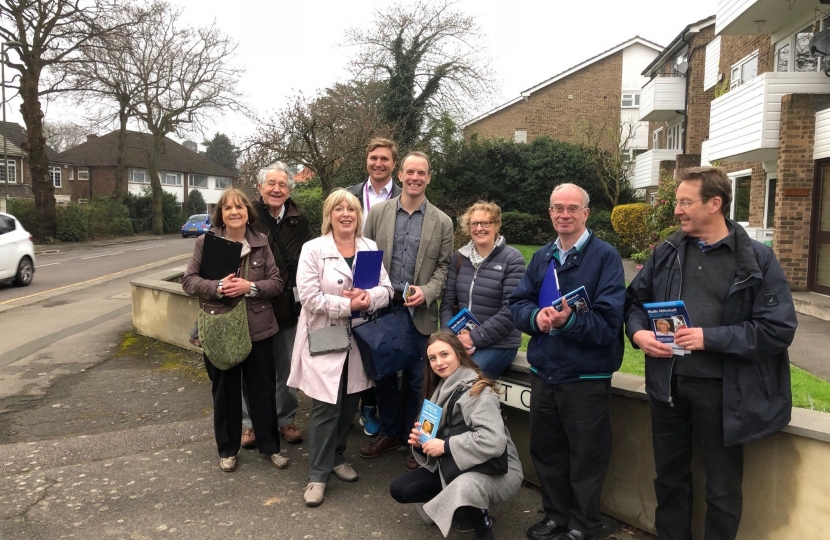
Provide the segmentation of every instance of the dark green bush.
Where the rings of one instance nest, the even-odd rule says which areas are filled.
[[[8,200],[7,208],[7,212],[17,218],[20,222],[24,229],[33,234],[36,231],[37,221],[35,210],[34,199],[22,198],[13,198]]]
[[[128,208],[122,203],[120,199],[114,199],[106,197],[95,197],[89,201],[88,206],[89,215],[88,230],[90,238],[102,238],[120,236],[133,236],[133,229],[130,221]]]
[[[322,224],[322,207],[323,203],[322,194],[322,188],[318,186],[307,186],[298,184],[291,193],[291,197],[308,218],[311,231],[316,235],[320,235]],[[364,214],[364,221],[366,216]]]
[[[510,244],[539,245],[543,245],[551,241],[555,238],[555,233],[552,228],[550,220],[547,216],[541,217],[535,216],[527,213],[512,211],[502,213],[502,223],[500,232]]]
[[[186,208],[186,212],[187,216],[198,214],[203,214],[207,212],[207,206],[200,190],[194,188],[189,192]]]
[[[122,202],[128,209],[129,217],[135,232],[149,232],[152,228],[152,196],[148,189],[140,195],[136,195],[127,193],[122,196]],[[187,217],[183,213],[175,195],[162,191],[162,200],[163,233],[179,232]]]
[[[56,234],[57,239],[65,242],[84,241],[88,239],[91,210],[89,205],[82,205],[75,203],[71,203],[61,208],[58,212],[58,220]]]

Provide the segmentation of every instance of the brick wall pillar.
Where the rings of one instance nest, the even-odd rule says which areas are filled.
[[[701,154],[677,154],[676,167],[678,173],[681,172],[685,169],[696,167],[699,167],[701,162]]]
[[[807,275],[809,252],[811,209],[814,166],[813,155],[815,131],[815,117],[817,106],[830,102],[830,94],[792,94],[782,97],[778,155],[774,241],[774,249],[793,290],[803,290],[807,288]]]

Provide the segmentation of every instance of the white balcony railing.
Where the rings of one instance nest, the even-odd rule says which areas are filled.
[[[716,34],[725,35],[775,34],[787,27],[811,18],[820,6],[819,0],[800,0],[796,1],[778,0],[718,0],[716,14]]]
[[[685,111],[686,89],[686,77],[663,77],[659,76],[654,78],[642,88],[640,99],[640,121],[662,122],[670,120]]]
[[[641,154],[636,157],[632,182],[633,189],[644,189],[650,187],[656,187],[659,183],[659,167],[661,161],[674,161],[681,150],[673,150],[660,149],[649,151]]]
[[[820,73],[785,73],[769,72],[760,75],[749,83],[734,89],[712,101],[710,112],[710,132],[708,150],[708,161],[718,160],[732,162],[769,161],[777,159],[779,139],[781,100],[784,95],[830,93],[830,79]]]

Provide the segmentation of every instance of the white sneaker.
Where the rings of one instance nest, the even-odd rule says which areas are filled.
[[[237,456],[231,456],[229,457],[220,457],[220,468],[225,472],[233,472],[237,465]]]
[[[326,483],[314,482],[310,482],[306,487],[303,498],[307,507],[316,507],[322,504],[326,487]]]
[[[333,471],[336,476],[341,480],[347,482],[355,482],[359,479],[359,475],[349,463],[341,463],[343,464],[333,467]]]

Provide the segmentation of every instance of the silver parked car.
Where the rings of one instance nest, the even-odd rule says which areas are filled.
[[[34,248],[31,235],[25,230],[17,219],[12,215],[0,212],[0,283],[10,281],[19,286],[27,286],[32,282],[35,270],[35,263]]]

